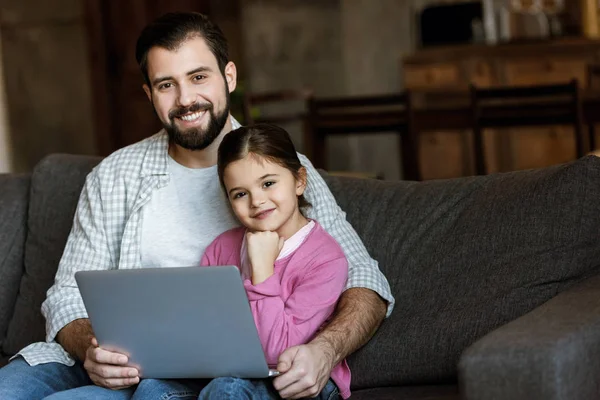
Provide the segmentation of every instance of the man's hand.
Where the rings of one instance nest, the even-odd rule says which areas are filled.
[[[248,257],[252,270],[252,284],[256,285],[268,279],[274,273],[274,263],[283,247],[284,239],[279,237],[277,232],[266,231],[262,232],[249,232],[246,234]]]
[[[308,397],[314,397],[319,394],[329,380],[331,372],[334,366],[334,359],[330,347],[313,340],[310,344],[291,347],[285,350],[280,356],[278,362],[277,369],[282,374],[274,379],[273,384],[281,397],[285,399],[298,399]]]
[[[91,343],[86,352],[86,357],[84,363],[84,367],[93,382],[98,386],[116,390],[125,388],[139,383],[139,374],[137,369],[130,367],[126,367],[128,360],[127,356],[122,354],[108,351],[99,347],[96,338],[92,338]]]
[[[313,397],[319,394],[327,382],[334,367],[354,351],[366,343],[372,336],[385,316],[386,310],[386,303],[374,292],[365,288],[350,288],[343,293],[340,299],[333,318],[316,336],[309,344],[287,348],[280,356],[277,368],[281,373],[273,382],[275,388],[283,398],[297,399],[305,397]]]

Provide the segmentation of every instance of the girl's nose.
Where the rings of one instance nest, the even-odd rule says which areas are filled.
[[[251,203],[253,207],[258,207],[265,203],[266,200],[265,200],[264,196],[260,196],[254,195],[255,196],[251,196]]]

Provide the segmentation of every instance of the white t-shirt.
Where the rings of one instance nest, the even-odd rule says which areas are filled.
[[[234,215],[220,186],[216,165],[208,168],[192,169],[179,164],[169,156],[169,166],[170,180],[167,186],[153,192],[152,198],[143,208],[142,236],[141,241],[142,267],[186,267],[199,265],[206,248],[219,234],[240,225]]]

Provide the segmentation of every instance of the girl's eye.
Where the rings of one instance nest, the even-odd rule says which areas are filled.
[[[276,183],[272,181],[268,181],[264,183],[263,186],[265,187],[269,187],[275,184]]]
[[[244,196],[245,194],[245,192],[239,192],[235,194],[234,193],[233,199],[238,199]]]

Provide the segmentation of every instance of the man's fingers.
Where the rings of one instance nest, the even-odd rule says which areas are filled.
[[[288,389],[290,386],[295,384],[302,379],[305,374],[304,368],[291,368],[286,372],[276,377],[273,381],[273,385],[277,391],[281,393],[284,389],[289,392]]]
[[[118,353],[111,352],[103,349],[99,347],[93,347],[88,350],[88,357],[92,358],[92,360],[100,364],[123,365],[127,363],[128,359],[125,355]]]
[[[138,371],[134,368],[125,367],[109,365],[105,364],[90,363],[84,366],[88,372],[88,373],[97,375],[102,378],[106,379],[115,378],[136,378],[138,375]]]
[[[305,397],[313,397],[317,395],[320,391],[317,383],[315,379],[308,376],[303,376],[302,378],[296,381],[279,391],[280,396],[285,399],[299,399]]]
[[[96,374],[90,374],[90,378],[96,385],[110,389],[117,390],[126,388],[139,383],[139,377],[131,378],[107,378],[100,376]]]
[[[299,347],[295,346],[296,347],[291,347],[282,352],[279,357],[277,366],[277,370],[282,374],[288,371],[291,367],[294,359],[298,353]]]

